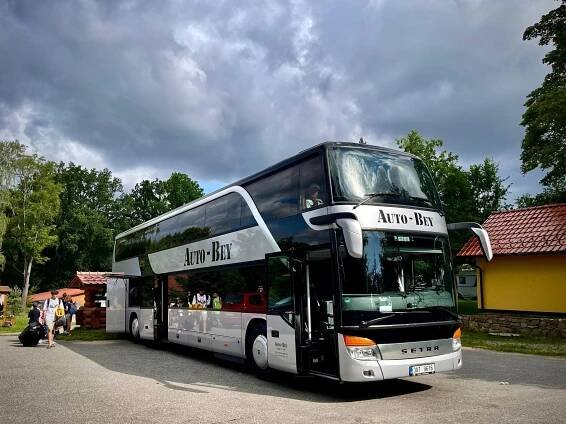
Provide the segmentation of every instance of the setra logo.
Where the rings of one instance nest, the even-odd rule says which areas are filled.
[[[430,352],[435,351],[439,351],[439,346],[435,345],[436,346],[416,347],[408,349],[401,349],[402,354],[415,353]]]

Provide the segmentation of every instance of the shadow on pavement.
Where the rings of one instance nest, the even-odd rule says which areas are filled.
[[[267,379],[259,379],[245,369],[244,365],[215,358],[211,353],[174,345],[169,345],[158,349],[122,340],[101,342],[64,342],[60,345],[95,362],[108,370],[152,379],[170,389],[198,393],[209,393],[211,389],[218,389],[323,403],[358,401],[404,395],[428,390],[431,386],[416,382],[398,379],[372,383],[352,384],[342,384],[329,380],[312,377],[300,377],[276,372]]]

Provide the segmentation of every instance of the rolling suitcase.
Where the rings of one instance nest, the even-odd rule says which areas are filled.
[[[39,342],[39,341],[44,335],[44,327],[40,324],[36,322],[28,325],[19,335],[19,339],[23,346],[30,347],[36,346]]]

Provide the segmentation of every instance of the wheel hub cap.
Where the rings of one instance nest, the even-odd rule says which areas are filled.
[[[260,335],[255,338],[252,348],[253,354],[254,362],[260,369],[264,370],[268,368],[267,353],[267,340],[265,336]]]

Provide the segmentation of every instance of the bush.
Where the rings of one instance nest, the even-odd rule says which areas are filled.
[[[19,287],[15,286],[16,287],[12,287],[8,296],[8,312],[14,315],[19,315],[22,311],[22,291]]]

